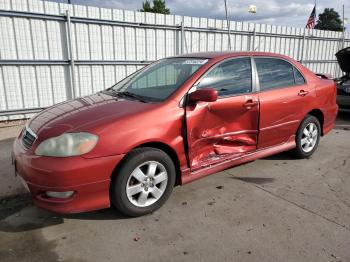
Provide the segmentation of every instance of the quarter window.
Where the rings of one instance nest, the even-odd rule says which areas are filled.
[[[300,85],[305,84],[305,80],[304,78],[299,71],[295,68],[294,67],[295,82],[296,85]]]
[[[221,63],[215,67],[203,78],[199,82],[196,87],[199,88],[205,88],[209,87],[217,89],[219,96],[224,96],[228,95],[241,94],[251,92],[252,88],[252,80],[251,63],[251,59],[247,57],[248,58],[237,58],[228,60]]]
[[[294,70],[292,65],[288,62],[280,59],[270,58],[255,58],[255,61],[259,78],[260,86],[261,91],[278,88],[282,87],[286,87],[295,85],[294,74]]]

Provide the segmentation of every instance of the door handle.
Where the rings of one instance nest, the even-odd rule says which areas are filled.
[[[257,106],[259,102],[251,99],[248,99],[243,105],[245,108],[249,110],[253,107]]]
[[[298,94],[298,95],[303,97],[307,95],[309,92],[304,90],[300,90]]]

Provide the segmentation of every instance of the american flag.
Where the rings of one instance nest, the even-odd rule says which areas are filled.
[[[311,13],[306,25],[306,28],[311,29],[313,29],[315,26],[316,10],[316,5],[315,5]]]

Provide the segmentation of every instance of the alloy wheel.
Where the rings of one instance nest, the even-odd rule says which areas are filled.
[[[126,193],[129,201],[134,205],[138,207],[146,207],[151,205],[158,201],[164,193],[166,189],[168,180],[168,174],[164,166],[160,163],[156,161],[149,161],[140,165],[134,169],[129,178],[127,182],[126,189]]]
[[[317,142],[318,138],[318,129],[316,124],[314,123],[310,123],[304,128],[301,140],[301,147],[303,151],[307,153],[311,152],[314,148]]]

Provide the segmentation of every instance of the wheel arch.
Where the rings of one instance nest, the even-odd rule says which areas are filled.
[[[175,166],[176,171],[176,175],[175,186],[180,185],[181,183],[181,176],[180,163],[179,158],[176,152],[172,147],[165,143],[156,141],[152,141],[154,142],[146,142],[142,144],[136,146],[129,151],[117,165],[114,170],[112,174],[112,177],[116,172],[117,174],[118,170],[123,163],[127,155],[134,150],[140,148],[144,148],[146,147],[153,148],[161,150],[167,154],[172,160]]]
[[[314,109],[310,111],[306,114],[309,115],[311,115],[315,117],[319,120],[321,128],[321,134],[323,137],[324,131],[323,133],[324,121],[324,113],[319,109]]]

